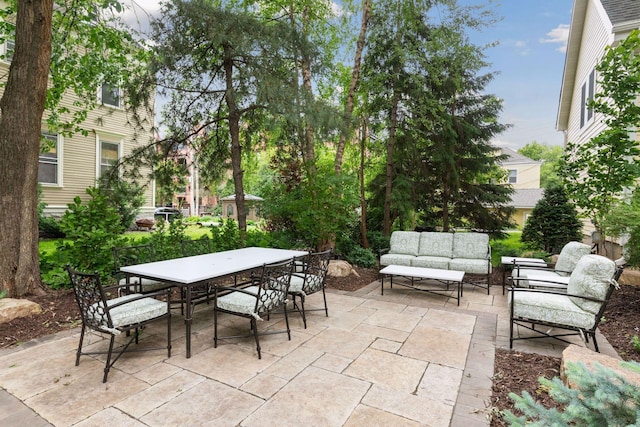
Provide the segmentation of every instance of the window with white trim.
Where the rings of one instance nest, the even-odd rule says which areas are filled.
[[[39,156],[38,177],[38,182],[42,184],[60,185],[60,165],[61,143],[59,135],[52,133],[46,133],[42,132],[42,148]]]
[[[595,69],[592,69],[587,78],[583,84],[581,88],[581,99],[580,124],[580,128],[582,128],[587,124],[592,121],[594,117],[594,113],[593,109],[588,106],[588,102],[594,99],[595,89]]]
[[[99,177],[103,176],[110,168],[117,165],[120,155],[120,147],[119,143],[100,139],[99,144]]]
[[[508,178],[508,183],[513,184],[517,183],[517,170],[513,169],[512,170],[508,170],[509,175]]]
[[[104,105],[119,108],[121,107],[121,96],[120,89],[118,86],[107,83],[103,83],[99,90],[99,101]]]
[[[10,63],[12,60],[13,55],[15,47],[15,41],[12,39],[7,39],[4,43],[2,47],[3,47],[2,52],[2,60],[5,62]]]

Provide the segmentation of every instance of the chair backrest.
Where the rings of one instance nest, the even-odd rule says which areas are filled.
[[[578,262],[583,256],[591,253],[591,246],[577,241],[573,241],[566,244],[561,251],[555,265],[555,269],[564,272],[571,273],[575,268]]]
[[[285,303],[294,266],[294,259],[283,262],[264,265],[257,284],[259,287],[255,311],[256,313],[261,312],[270,311],[280,306]]]
[[[204,254],[211,253],[211,248],[210,239],[205,236],[199,239],[186,239],[181,241],[182,253],[184,257],[191,256],[200,255]]]
[[[582,257],[578,262],[570,277],[567,289],[567,294],[572,295],[584,296],[597,299],[601,301],[606,301],[610,295],[616,272],[616,266],[613,261],[605,257],[598,255],[589,254]],[[601,309],[603,303],[570,296],[569,298],[578,306],[583,310],[596,315]]]
[[[72,284],[75,296],[82,318],[83,323],[89,328],[102,331],[105,329],[105,325],[109,328],[113,328],[113,324],[109,312],[104,308],[107,307],[105,293],[101,283],[99,274],[96,272],[92,274],[88,273],[83,273],[73,269],[68,264],[66,267]]]
[[[118,247],[112,247],[112,250],[114,258],[114,267],[116,273],[121,267],[156,261],[152,243],[148,244]]]
[[[333,253],[332,248],[324,251],[309,254],[305,263],[304,273],[305,275],[302,289],[304,293],[308,295],[321,290],[324,285],[330,261]]]
[[[391,236],[390,241],[390,253],[397,254],[403,254],[417,256],[419,252],[420,233],[412,231],[394,231]]]

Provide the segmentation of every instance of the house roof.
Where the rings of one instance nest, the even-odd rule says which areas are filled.
[[[244,197],[245,201],[263,201],[264,199],[260,197],[249,194],[245,194]],[[222,200],[220,201],[235,201],[235,194],[224,197],[220,199]]]
[[[600,0],[602,5],[606,12],[614,28],[615,33],[615,27],[627,23],[637,22],[640,18],[640,0]],[[637,29],[637,24],[635,26]]]
[[[508,158],[500,163],[503,165],[518,164],[543,163],[539,161],[533,160],[509,148],[505,147],[500,148],[501,153],[508,156]]]
[[[511,197],[512,201],[512,206],[516,208],[534,208],[538,201],[542,199],[544,190],[545,189],[536,188],[534,189],[516,189]]]
[[[567,131],[572,97],[575,85],[576,72],[581,49],[587,7],[590,1],[600,2],[612,27],[612,34],[624,33],[636,28],[640,28],[640,0],[574,0],[571,20],[569,37],[565,59],[556,126],[558,131]]]

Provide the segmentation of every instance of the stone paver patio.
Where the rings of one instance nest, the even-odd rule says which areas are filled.
[[[283,334],[261,336],[263,359],[258,359],[252,338],[222,341],[213,349],[212,310],[205,305],[199,306],[194,317],[191,359],[185,359],[184,319],[178,314],[174,315],[172,357],[167,359],[164,350],[126,354],[112,367],[107,384],[101,383],[104,358],[83,356],[79,366],[74,366],[79,329],[68,331],[12,349],[0,351],[0,425],[59,426],[271,426],[294,425],[331,426],[489,426],[488,420],[495,347],[508,348],[508,318],[506,298],[499,285],[493,287],[489,296],[484,289],[466,287],[459,308],[454,300],[397,286],[381,295],[378,281],[356,292],[328,291],[329,318],[322,311],[308,312],[308,328],[304,329],[299,314],[290,314],[292,341]],[[554,340],[516,341],[513,349],[559,356],[565,345]],[[248,331],[248,320],[224,315],[222,328],[235,331]],[[162,339],[162,325],[147,327],[143,338],[148,341]],[[281,315],[259,324],[260,328],[281,328],[284,322]],[[307,298],[308,308],[320,307],[322,295],[315,294]],[[616,355],[603,336],[598,336],[602,353]],[[104,347],[108,341],[91,334],[92,346]]]

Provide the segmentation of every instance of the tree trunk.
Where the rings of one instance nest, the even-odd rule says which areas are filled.
[[[395,138],[398,119],[398,108],[400,97],[398,91],[394,91],[393,100],[390,116],[389,134],[389,138],[387,146],[386,182],[384,206],[383,236],[390,236],[392,223],[391,218],[391,200],[392,186],[394,175],[394,168],[393,155],[395,142]]]
[[[233,85],[233,60],[231,56],[230,48],[225,48],[224,69],[225,69],[226,89],[225,97],[227,106],[229,110],[229,127],[231,142],[231,154],[235,193],[235,198],[240,236],[241,245],[243,246],[246,242],[246,229],[247,229],[245,204],[243,184],[243,173],[241,164],[240,121],[241,114],[238,109],[235,97],[235,91]]]
[[[362,245],[365,249],[370,247],[367,236],[367,208],[365,190],[364,174],[365,166],[365,143],[368,138],[368,129],[366,117],[363,121],[361,138],[360,139],[360,165],[359,170],[360,192],[361,214],[361,233]]]
[[[0,291],[7,291],[7,297],[17,297],[32,293],[43,293],[40,276],[38,247],[37,180],[42,117],[46,97],[51,51],[52,0],[17,1],[18,7],[16,26],[15,48],[5,90],[0,102],[0,217]]]
[[[336,151],[335,163],[334,168],[337,175],[341,174],[344,152],[348,135],[351,133],[352,126],[351,125],[354,106],[354,101],[356,89],[359,81],[359,76],[361,65],[361,60],[366,38],[366,32],[371,14],[372,0],[363,0],[362,20],[354,60],[354,64],[352,72],[352,76],[347,95],[344,118],[344,126],[340,136]]]

